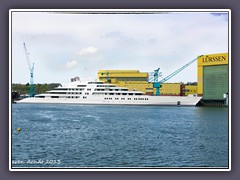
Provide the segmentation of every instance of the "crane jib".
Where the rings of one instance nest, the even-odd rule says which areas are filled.
[[[162,83],[168,80],[177,74],[190,65],[198,59],[198,58],[204,56],[202,55],[194,59],[180,68],[169,75],[158,82]]]
[[[158,82],[158,77],[160,77],[159,68],[155,70],[154,71],[154,76],[153,80],[154,80],[153,86],[156,90],[156,95],[160,95],[160,91],[159,90],[161,86],[162,85],[160,84],[165,82],[177,74],[190,65],[194,62],[199,58],[203,56],[204,55],[201,55],[196,58],[192,60],[188,63],[183,66],[172,73],[166,77],[159,81]]]
[[[34,74],[34,62],[31,67],[31,65],[29,56],[29,52],[27,50],[26,44],[24,43],[23,42],[24,50],[26,57],[28,65],[30,76],[30,97],[33,97],[34,95],[34,84],[33,80]]]

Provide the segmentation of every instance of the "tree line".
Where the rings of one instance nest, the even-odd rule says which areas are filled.
[[[37,94],[45,93],[43,92],[48,91],[54,89],[56,87],[61,86],[61,84],[59,83],[52,83],[48,84],[44,83],[46,84],[34,84],[34,92],[35,96]],[[29,94],[30,90],[30,84],[28,83],[26,84],[12,84],[12,92],[18,92],[20,94]]]

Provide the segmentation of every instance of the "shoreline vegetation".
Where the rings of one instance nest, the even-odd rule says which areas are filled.
[[[12,101],[14,104],[14,101],[21,99],[21,96],[28,96],[30,91],[30,85],[29,83],[25,84],[16,83],[12,84]],[[34,84],[34,94],[37,95],[35,94],[40,94],[53,89],[56,87],[61,86],[61,84],[59,83],[52,83],[48,84],[46,83],[44,84]]]

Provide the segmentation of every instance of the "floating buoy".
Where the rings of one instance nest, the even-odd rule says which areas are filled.
[[[17,131],[20,132],[21,130],[21,128],[18,128]]]

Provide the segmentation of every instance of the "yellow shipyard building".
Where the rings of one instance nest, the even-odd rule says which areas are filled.
[[[153,84],[148,82],[148,73],[144,72],[140,72],[137,70],[99,70],[98,73],[98,80],[99,80],[106,83],[111,83],[121,87],[126,87],[130,89],[128,90],[136,90],[144,92],[147,94],[153,94]]]
[[[184,95],[187,96],[193,94],[198,94],[198,86],[196,85],[185,85],[184,88]]]
[[[149,77],[148,73],[144,72],[139,72],[139,70],[99,70],[98,73],[98,80],[99,80],[106,83],[106,82],[114,84],[121,87],[126,87],[130,90],[136,90],[144,92],[147,94],[151,95],[156,93],[156,91],[153,87],[153,83],[149,82],[148,81]],[[179,95],[183,95],[182,90],[182,83],[163,83],[161,88],[160,89],[161,95],[172,95],[174,96]]]
[[[181,83],[165,83],[161,84],[162,87],[160,89],[161,96],[162,95],[177,96],[182,96],[183,94],[182,88],[183,84]]]
[[[229,77],[228,66],[229,61],[228,57],[228,53],[221,53],[219,54],[213,54],[205,55],[201,57],[198,58],[197,68],[198,74],[198,94],[199,96],[203,96],[203,100],[224,100],[224,96],[227,92],[228,95],[228,81]]]

